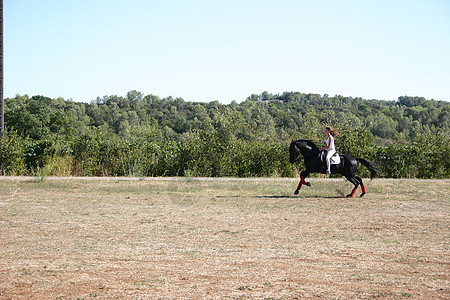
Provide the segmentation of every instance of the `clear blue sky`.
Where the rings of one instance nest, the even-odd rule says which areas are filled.
[[[444,0],[227,0],[4,0],[5,86],[5,97],[13,97],[17,94],[41,95],[87,102],[106,95],[124,95],[131,90],[166,97],[181,97],[187,101],[219,101],[226,104],[234,100],[241,102],[251,95],[267,91],[274,94],[289,91],[358,97],[366,99],[393,100],[405,95],[450,101],[450,0]]]

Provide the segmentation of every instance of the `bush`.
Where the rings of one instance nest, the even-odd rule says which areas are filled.
[[[442,133],[428,134],[419,136],[416,140],[409,144],[405,142],[392,144],[385,147],[379,147],[376,156],[376,160],[383,175],[390,178],[450,178],[450,158],[448,154],[450,151],[450,145],[447,134]]]
[[[88,129],[86,133],[71,140],[34,140],[29,138],[23,139],[15,132],[6,132],[0,141],[0,165],[1,175],[20,175],[95,176],[168,176],[245,177],[276,176],[289,177],[296,176],[294,166],[289,163],[289,147],[287,143],[268,142],[256,139],[249,140],[237,139],[228,128],[224,127],[219,130],[211,129],[193,132],[182,142],[165,140],[151,132],[125,139],[116,135],[111,135],[99,129]],[[340,153],[376,161],[381,176],[393,178],[450,178],[450,145],[444,132],[421,135],[411,142],[399,142],[385,146],[377,146],[369,130],[362,128],[343,129],[335,142]],[[363,166],[359,171],[361,176],[369,176],[368,171]]]
[[[11,132],[5,131],[2,137],[0,137],[0,171],[2,176],[9,175],[21,175],[25,173],[24,156],[23,141],[15,131]]]

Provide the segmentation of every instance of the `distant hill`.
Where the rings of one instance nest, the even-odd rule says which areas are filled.
[[[50,135],[63,135],[67,136],[83,134],[88,127],[98,127],[112,134],[127,137],[138,129],[149,130],[158,130],[164,137],[179,140],[186,139],[193,130],[207,130],[220,125],[219,119],[226,117],[235,125],[234,133],[238,139],[250,140],[256,138],[268,141],[277,141],[298,136],[320,136],[323,125],[330,125],[342,130],[349,128],[364,128],[370,131],[379,142],[394,141],[400,139],[413,139],[419,135],[441,130],[448,131],[450,127],[450,103],[443,101],[427,100],[422,97],[399,97],[397,101],[366,100],[358,98],[289,92],[274,95],[267,92],[257,95],[251,95],[242,103],[233,102],[227,105],[214,101],[207,103],[189,102],[179,98],[162,98],[152,95],[145,95],[136,91],[129,91],[126,96],[106,96],[89,103],[79,103],[62,99],[53,99],[43,96],[19,96],[5,101],[5,127],[16,130],[24,137],[40,138]]]

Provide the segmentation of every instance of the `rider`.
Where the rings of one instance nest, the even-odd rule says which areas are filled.
[[[330,167],[331,163],[330,162],[331,157],[336,153],[334,136],[336,136],[339,134],[336,130],[329,126],[328,125],[325,129],[325,133],[327,136],[325,142],[327,146],[325,147],[320,148],[320,151],[325,150],[327,150],[326,158],[327,170],[326,174],[331,174]]]

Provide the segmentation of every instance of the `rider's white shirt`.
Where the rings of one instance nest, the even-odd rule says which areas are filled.
[[[335,147],[334,138],[333,138],[331,142],[330,148],[326,150],[330,151],[328,152],[336,151]],[[329,145],[329,141],[331,136],[330,134],[325,141],[325,142],[327,146]]]

